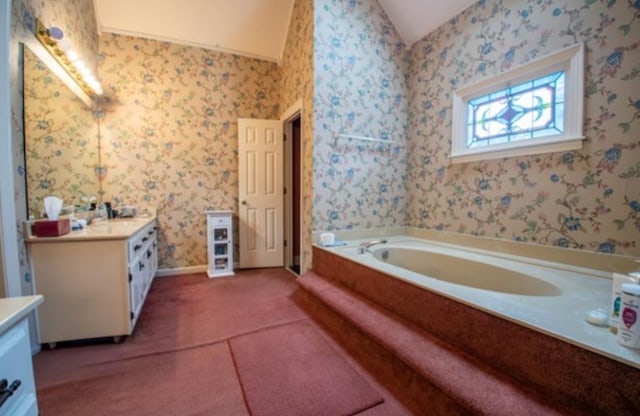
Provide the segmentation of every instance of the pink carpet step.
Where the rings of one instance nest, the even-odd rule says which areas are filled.
[[[312,272],[307,272],[297,280],[299,285],[345,318],[411,368],[428,382],[435,386],[464,408],[475,414],[506,415],[522,414],[533,415],[562,414],[558,410],[549,404],[534,391],[462,351],[435,337],[413,324],[382,308],[344,288],[332,283]]]
[[[339,256],[314,246],[313,257],[313,271],[324,279],[361,297],[383,309],[420,328],[430,335],[492,367],[501,374],[505,374],[544,397],[545,401],[557,404],[559,408],[567,409],[573,414],[588,415],[610,414],[640,416],[640,370],[564,341],[462,303]]]

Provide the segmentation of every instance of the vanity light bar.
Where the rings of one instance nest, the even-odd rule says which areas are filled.
[[[36,19],[36,29],[35,33],[36,37],[45,48],[64,69],[65,71],[69,73],[86,94],[92,97],[103,94],[103,90],[97,80],[85,64],[79,60],[78,54],[70,48],[70,42],[66,42],[67,48],[64,47],[65,43],[62,39],[62,30],[55,28],[55,37],[52,36],[53,28],[50,32],[40,21]]]

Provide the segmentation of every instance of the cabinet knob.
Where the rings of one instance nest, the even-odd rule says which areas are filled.
[[[247,204],[246,200],[242,200],[244,201],[241,201],[242,206],[243,205],[247,205]]]

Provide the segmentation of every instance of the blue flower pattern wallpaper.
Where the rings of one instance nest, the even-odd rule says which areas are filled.
[[[406,50],[376,1],[316,1],[315,60],[315,112],[314,227],[315,231],[386,227],[399,225],[624,255],[639,255],[640,215],[640,11],[640,3],[629,1],[559,1],[547,0],[481,1],[450,20]],[[584,148],[579,151],[543,154],[460,164],[450,164],[452,93],[459,88],[581,41],[586,45]],[[333,135],[343,132],[395,140],[392,144],[370,144],[351,141],[334,143]]]
[[[294,6],[282,59],[279,64],[280,78],[280,113],[286,112],[300,100],[302,108],[301,120],[302,124],[301,140],[302,150],[301,196],[302,238],[301,242],[302,268],[307,269],[311,267],[311,248],[313,243],[311,230],[313,202],[313,121],[313,100],[314,88],[313,70],[314,50],[313,43],[314,25],[313,0],[296,0]]]
[[[317,0],[315,4],[314,67],[314,229],[318,231],[400,226],[404,225],[406,216],[406,170],[408,111],[408,87],[406,81],[409,54],[392,24],[376,1],[351,1]],[[340,137],[341,134],[370,138],[385,142],[379,142]]]
[[[159,268],[170,268],[206,265],[206,210],[211,209],[238,211],[237,118],[276,119],[279,113],[279,71],[275,63],[197,48],[135,37],[106,34],[100,38],[100,75],[105,95],[100,106],[103,114],[100,121],[103,173],[103,200],[111,201],[114,206],[131,205],[157,213],[159,226]]]
[[[234,119],[239,116],[276,117],[298,99],[303,99],[303,171],[304,268],[310,267],[311,231],[407,226],[623,255],[640,256],[640,3],[633,0],[481,0],[407,49],[377,0],[297,0],[293,12],[303,20],[291,25],[281,67],[160,42],[107,36],[99,45],[91,0],[43,2],[19,0],[13,2],[11,62],[13,84],[20,86],[19,43],[32,28],[35,15],[72,33],[72,40],[98,71],[113,100],[102,116],[101,133],[109,147],[104,172],[105,197],[160,208],[163,231],[162,267],[183,267],[205,262],[200,212],[212,206],[236,210],[235,186]],[[458,88],[496,74],[580,41],[586,45],[584,148],[579,151],[535,155],[453,165],[449,161],[451,126],[451,94]],[[19,241],[22,220],[26,219],[21,88],[12,89],[16,201]],[[229,83],[249,81],[247,88],[233,87],[233,101],[224,102],[225,72]],[[339,138],[339,134],[373,137],[387,142],[381,143]],[[21,266],[28,285],[28,259],[22,245]],[[184,118],[189,124],[180,125],[176,111],[193,111]],[[175,118],[170,122],[162,108],[168,102]],[[192,110],[179,102],[199,101]],[[120,101],[130,103],[129,109],[116,107]],[[212,71],[207,65],[207,57],[216,61]],[[133,146],[136,150],[125,153],[124,144]],[[182,177],[180,171],[192,172],[191,178]],[[173,71],[168,74],[165,54]],[[145,109],[140,113],[131,112],[134,107]]]
[[[640,215],[640,33],[640,3],[628,1],[538,1],[481,1],[414,45],[408,84],[412,93],[408,142],[408,225],[420,227],[616,254],[639,255]],[[583,150],[508,158],[476,163],[450,165],[447,159],[450,149],[451,115],[451,95],[457,88],[579,42],[585,43],[585,138]]]

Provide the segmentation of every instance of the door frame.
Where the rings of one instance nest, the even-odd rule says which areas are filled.
[[[300,214],[300,221],[299,228],[300,232],[299,239],[301,246],[303,241],[302,237],[304,233],[303,222],[304,224],[303,213],[304,200],[302,197],[302,178],[304,170],[304,165],[303,150],[304,146],[303,133],[304,129],[302,100],[299,99],[281,115],[280,119],[283,124],[283,129],[286,139],[284,142],[284,182],[287,189],[284,204],[284,234],[285,238],[288,243],[284,250],[284,260],[285,268],[289,268],[293,261],[293,219],[291,214],[293,207],[292,193],[293,185],[292,171],[293,145],[292,123],[295,119],[300,118],[301,130],[299,151],[300,171],[301,175],[300,180],[300,206],[298,207]],[[300,246],[300,254],[299,265],[304,264],[304,251]]]
[[[11,98],[15,92],[10,83],[10,55],[11,1],[3,0],[0,10],[0,57],[0,90],[10,92],[6,94],[0,94],[0,229],[2,233],[0,237],[0,279],[6,296],[22,296],[16,223],[13,158],[13,134],[11,126]]]

